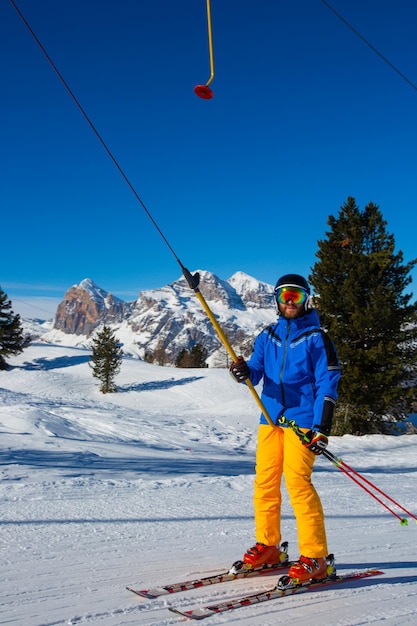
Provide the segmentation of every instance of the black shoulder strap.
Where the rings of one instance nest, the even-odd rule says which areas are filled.
[[[323,329],[319,329],[322,336],[326,352],[328,364],[328,367],[332,369],[339,368],[339,363],[338,358],[335,347],[333,342],[328,335]]]

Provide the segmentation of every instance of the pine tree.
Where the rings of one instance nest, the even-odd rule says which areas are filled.
[[[12,304],[5,292],[0,287],[0,370],[5,370],[8,366],[4,357],[20,354],[30,343],[30,336],[22,334],[24,333],[19,314],[14,314],[12,310]]]
[[[100,381],[100,391],[103,393],[109,393],[116,392],[117,388],[113,381],[120,370],[123,352],[113,332],[108,326],[104,325],[102,330],[97,333],[92,342],[92,353],[90,366],[92,367],[94,377]]]
[[[200,368],[207,368],[206,360],[208,356],[208,351],[203,345],[199,343],[192,347],[190,352],[193,365],[191,367]]]
[[[364,211],[360,211],[353,197],[349,197],[341,208],[338,217],[330,216],[327,222],[332,229],[326,233],[327,239],[319,241],[318,259],[309,278],[317,295],[315,302],[320,314],[322,324],[334,341],[338,351],[342,371],[334,430],[339,434],[346,432],[358,434],[377,432],[392,432],[392,422],[403,420],[412,409],[412,403],[416,398],[417,361],[415,348],[417,337],[417,303],[410,303],[412,295],[405,290],[412,280],[409,274],[417,260],[404,264],[402,251],[395,253],[394,236],[386,231],[386,225],[378,206],[369,202]]]
[[[205,361],[207,360],[208,352],[206,348],[200,344],[196,344],[191,350],[182,349],[178,355],[175,361],[175,366],[179,368],[207,368],[208,366]]]
[[[184,348],[179,352],[175,360],[175,367],[180,368],[186,368],[191,367],[191,359],[189,351]]]

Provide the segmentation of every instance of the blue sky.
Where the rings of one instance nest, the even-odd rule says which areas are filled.
[[[182,263],[190,270],[207,269],[225,280],[239,270],[272,284],[280,274],[293,271],[307,275],[316,260],[317,240],[325,237],[328,215],[336,215],[348,196],[353,196],[362,210],[369,201],[377,203],[406,263],[417,256],[415,238],[417,198],[417,92],[331,12],[321,0],[278,1],[274,0],[211,0],[215,75],[212,100],[202,100],[194,94],[194,85],[207,83],[210,73],[205,0],[60,0],[16,0],[16,3],[124,171]],[[3,2],[0,24],[1,118],[0,126],[2,257],[0,283],[20,313],[20,302],[37,303],[32,316],[42,317],[41,309],[62,299],[66,290],[86,277],[125,300],[134,300],[141,290],[161,287],[181,276],[180,266],[97,139],[18,16],[11,2]],[[412,0],[334,0],[330,4],[416,86],[417,82],[417,4]],[[416,294],[417,271],[411,289]]]

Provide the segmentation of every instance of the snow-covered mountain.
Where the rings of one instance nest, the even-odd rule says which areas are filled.
[[[106,291],[87,278],[69,289],[57,309],[52,328],[40,333],[40,341],[75,347],[89,347],[93,333],[105,324],[111,327],[122,344],[125,354],[142,358],[157,351],[163,351],[167,364],[173,364],[181,349],[190,349],[197,344],[203,345],[209,354],[209,366],[225,367],[227,363],[227,354],[211,322],[185,278],[181,276],[177,281],[158,289],[141,291],[136,301],[124,302]],[[199,289],[235,351],[246,356],[250,354],[254,339],[261,329],[276,319],[273,295],[273,286],[258,280],[242,272],[237,272],[227,280],[222,280],[209,271],[201,270],[193,274],[200,277]]]

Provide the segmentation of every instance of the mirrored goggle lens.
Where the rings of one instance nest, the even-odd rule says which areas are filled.
[[[282,304],[286,304],[290,300],[297,305],[301,304],[305,302],[307,298],[307,292],[301,288],[291,287],[283,287],[276,290],[276,297],[278,302]]]

